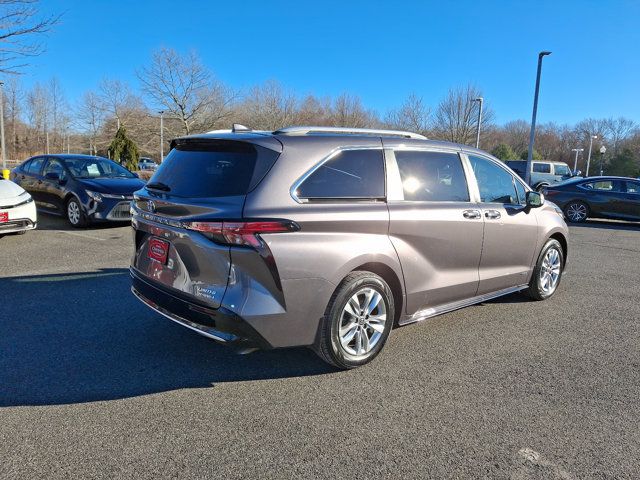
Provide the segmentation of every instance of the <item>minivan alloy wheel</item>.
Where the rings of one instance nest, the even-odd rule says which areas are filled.
[[[361,356],[370,352],[379,342],[385,329],[387,318],[386,308],[381,294],[371,287],[366,287],[355,293],[344,306],[341,317],[339,334],[341,346],[346,352],[355,357]]]
[[[547,250],[543,259],[539,274],[540,278],[540,289],[546,294],[551,294],[557,287],[561,272],[561,268],[562,262],[560,252],[554,247],[552,247]]]

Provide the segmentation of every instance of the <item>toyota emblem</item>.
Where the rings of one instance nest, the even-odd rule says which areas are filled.
[[[147,202],[147,206],[149,211],[153,213],[156,211],[156,206],[154,201],[150,200],[148,201]]]

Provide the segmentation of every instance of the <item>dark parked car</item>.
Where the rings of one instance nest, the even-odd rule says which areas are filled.
[[[135,194],[132,223],[136,247],[132,262],[133,292],[142,302],[171,320],[217,341],[238,344],[243,348],[262,347],[312,346],[324,360],[343,369],[367,363],[380,352],[394,324],[402,325],[520,290],[539,300],[549,298],[558,288],[567,255],[568,230],[560,212],[527,186],[501,162],[483,151],[460,145],[428,140],[419,135],[405,132],[314,127],[293,127],[270,133],[236,129],[235,133],[213,133],[174,139],[170,153],[144,188]]]
[[[575,178],[557,185],[547,187],[544,191],[546,197],[563,209],[568,220],[572,222],[583,222],[588,218],[604,218],[640,221],[640,180],[622,177],[589,177],[587,178]]]
[[[93,221],[130,221],[130,204],[133,197],[133,192],[145,185],[137,176],[115,162],[105,158],[85,155],[58,154],[32,157],[14,169],[11,175],[12,180],[30,193],[39,209],[51,213],[65,216],[73,227],[82,227]]]

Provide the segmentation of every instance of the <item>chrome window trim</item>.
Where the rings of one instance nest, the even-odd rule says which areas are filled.
[[[388,201],[406,202],[412,204],[439,204],[476,203],[473,199],[473,190],[472,192],[468,169],[459,149],[438,147],[424,146],[401,145],[396,147],[387,147],[384,151],[390,150],[392,155],[394,167],[397,172],[397,180],[399,183],[399,198],[388,198]],[[452,154],[457,156],[459,160],[465,177],[465,181],[467,185],[468,200],[406,200],[404,197],[404,192],[397,162],[395,155],[395,151],[417,151],[424,152],[447,153]]]
[[[334,149],[306,172],[294,182],[290,189],[290,195],[295,202],[301,204],[309,203],[309,199],[305,197],[300,198],[296,193],[301,184],[306,180],[317,170],[324,164],[332,159],[340,153],[344,151],[363,150],[380,150],[382,154],[383,169],[385,170],[385,174],[383,177],[385,184],[384,186],[385,194],[384,198],[386,199],[386,175],[385,161],[382,144],[378,146],[354,146],[338,147]],[[322,197],[319,201],[360,202],[369,200],[372,201],[378,201],[381,199],[377,197],[364,198],[362,197]]]

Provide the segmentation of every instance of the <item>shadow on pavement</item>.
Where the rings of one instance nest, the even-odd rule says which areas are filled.
[[[568,227],[591,228],[599,229],[620,230],[625,230],[636,231],[640,230],[640,223],[634,222],[628,222],[612,220],[606,220],[590,219],[583,223],[568,223]]]
[[[171,322],[140,304],[129,291],[129,272],[122,268],[80,273],[6,278],[0,279],[0,290],[5,301],[0,304],[0,406],[65,404],[125,398],[184,388],[210,387],[218,382],[239,381],[323,374],[333,371],[306,348],[258,352],[245,356],[238,355],[232,351]]]
[[[77,228],[73,227],[67,222],[66,218],[38,210],[37,216],[38,214],[38,230],[77,231],[77,232],[108,229],[126,226],[130,226],[130,223],[125,221],[111,222],[105,222],[93,223],[84,228]]]

